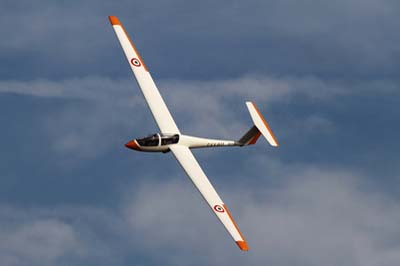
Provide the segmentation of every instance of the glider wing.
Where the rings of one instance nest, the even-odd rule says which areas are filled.
[[[225,227],[236,243],[241,250],[246,251],[248,250],[248,246],[237,225],[233,219],[227,207],[223,202],[208,179],[190,150],[187,147],[178,145],[171,145],[170,149],[174,155],[203,197],[211,208],[214,213],[222,223]]]
[[[173,119],[154,82],[145,64],[136,49],[118,18],[114,16],[109,16],[110,23],[111,23],[117,37],[124,52],[133,73],[151,111],[156,122],[162,133],[174,133],[172,134],[180,133]]]

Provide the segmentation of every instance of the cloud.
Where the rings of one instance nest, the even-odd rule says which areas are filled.
[[[20,207],[2,204],[0,208],[0,255],[0,259],[5,266],[41,265],[85,265],[93,263],[97,265],[121,265],[121,252],[120,247],[123,236],[119,228],[127,229],[121,225],[122,219],[111,210],[81,205],[77,206],[59,205],[55,208],[48,208],[44,206],[36,207]]]
[[[123,57],[107,20],[107,15],[114,14],[119,16],[141,51],[150,69],[155,69],[163,77],[178,77],[182,75],[195,79],[233,77],[247,73],[270,73],[276,75],[294,74],[298,75],[317,74],[333,77],[364,77],[388,75],[396,77],[399,37],[391,33],[396,32],[398,21],[398,4],[390,0],[346,1],[305,1],[300,3],[292,0],[279,1],[249,1],[245,3],[235,2],[229,4],[207,1],[200,3],[173,1],[166,4],[161,1],[133,3],[105,3],[97,6],[95,1],[88,1],[83,4],[79,1],[70,1],[68,6],[55,4],[51,1],[44,1],[39,5],[32,5],[28,0],[5,5],[1,11],[1,26],[13,21],[13,27],[2,26],[0,33],[7,38],[0,44],[1,50],[0,55],[7,66],[1,69],[1,75],[10,78],[59,78],[83,76],[97,74],[122,77],[127,72],[121,71]]]
[[[240,78],[212,81],[172,80],[163,80],[159,82],[160,91],[182,131],[188,134],[218,138],[238,138],[252,125],[243,102],[247,100],[255,101],[264,113],[268,121],[278,129],[280,139],[287,139],[295,131],[286,129],[290,128],[306,137],[311,134],[330,134],[335,131],[335,123],[326,115],[320,112],[305,114],[298,113],[294,119],[286,120],[282,110],[287,110],[289,106],[305,103],[310,107],[316,104],[335,105],[338,100],[359,95],[372,94],[396,95],[397,82],[393,80],[383,80],[351,82],[325,80],[314,77],[280,77],[253,75],[246,75]],[[44,130],[49,137],[51,147],[55,153],[76,155],[80,158],[89,158],[103,154],[113,145],[122,144],[114,137],[130,130],[130,135],[126,134],[125,138],[143,135],[158,131],[144,100],[133,79],[127,80],[115,80],[104,77],[87,77],[56,81],[44,80],[22,81],[0,81],[0,92],[34,96],[42,98],[59,99],[66,100],[68,104],[63,104],[57,109],[41,118]]]
[[[208,206],[197,204],[201,199],[190,194],[195,192],[180,182],[165,182],[143,186],[128,209],[128,218],[135,233],[145,236],[146,242],[143,247],[150,250],[156,249],[173,251],[180,259],[178,263],[173,255],[161,253],[159,259],[166,265],[199,265],[203,263],[225,265],[261,264],[286,265],[319,265],[323,264],[334,265],[397,265],[400,260],[399,250],[400,248],[398,224],[400,220],[399,205],[378,193],[365,190],[361,177],[355,175],[351,172],[303,167],[294,172],[278,185],[271,187],[260,185],[256,189],[246,190],[239,186],[234,188],[226,184],[221,192],[236,219],[248,240],[250,247],[250,253],[242,255],[218,223],[209,211],[204,211]]]
[[[25,95],[30,95],[40,97],[60,98],[71,99],[84,99],[96,101],[105,101],[114,100],[113,103],[118,100],[122,101],[126,98],[133,99],[134,93],[128,88],[135,87],[134,82],[127,80],[115,80],[105,77],[100,77],[92,76],[94,77],[76,78],[58,81],[39,79],[29,81],[9,80],[4,80],[0,81],[0,92],[7,93],[11,93]],[[113,95],[119,97],[113,100]]]
[[[61,81],[37,80],[27,82],[21,81],[0,81],[0,91],[4,93],[33,96],[54,101],[61,100],[58,108],[54,108],[52,112],[44,113],[38,122],[42,126],[44,134],[48,136],[50,146],[56,154],[74,156],[75,159],[88,158],[104,153],[112,145],[116,144],[117,139],[113,139],[119,132],[125,130],[131,125],[140,124],[142,118],[150,118],[150,114],[146,116],[135,116],[136,111],[145,109],[145,103],[140,93],[136,88],[134,81],[124,80],[114,81],[108,78],[91,77],[80,79],[73,79]]]
[[[268,75],[248,74],[237,78],[204,81],[200,80],[170,79],[162,79],[155,82],[159,84],[161,94],[174,105],[179,105],[186,109],[188,105],[198,108],[202,106],[217,108],[216,103],[225,99],[230,100],[239,97],[249,100],[256,98],[260,101],[281,102],[287,101],[299,96],[314,100],[330,100],[334,97],[366,93],[381,94],[397,93],[398,81],[393,79],[352,80],[325,79],[314,76],[276,76]],[[142,98],[134,79],[112,79],[108,77],[88,76],[89,77],[60,80],[37,79],[28,81],[12,80],[0,80],[0,92],[43,97],[70,99],[82,99],[112,104],[127,105],[134,103]]]
[[[66,256],[80,256],[82,247],[77,233],[72,226],[58,219],[39,219],[35,218],[31,220],[20,217],[15,217],[15,210],[7,208],[7,214],[5,218],[1,223],[2,228],[0,231],[0,259],[3,265],[9,266],[18,265],[54,265],[62,258]],[[7,219],[13,219],[15,223],[7,223]],[[4,217],[4,207],[1,211]]]
[[[167,265],[192,265],[217,264],[221,265],[268,264],[283,266],[296,264],[301,265],[397,265],[400,261],[400,244],[399,237],[400,207],[398,202],[382,191],[368,185],[363,176],[347,170],[320,168],[310,165],[286,165],[286,171],[282,171],[275,182],[266,181],[264,174],[271,172],[270,165],[265,165],[267,159],[263,157],[253,166],[259,170],[254,178],[259,181],[257,186],[249,185],[247,179],[233,178],[234,182],[226,182],[227,178],[222,175],[212,181],[232,213],[249,243],[250,251],[244,254],[239,250],[190,182],[179,168],[170,173],[170,177],[161,181],[153,180],[149,177],[134,181],[122,189],[120,198],[113,208],[86,206],[59,206],[55,209],[14,207],[2,207],[0,213],[5,219],[1,220],[1,260],[9,265],[68,265],[72,261],[77,265],[87,265],[90,261],[100,265],[120,265],[141,261]]]

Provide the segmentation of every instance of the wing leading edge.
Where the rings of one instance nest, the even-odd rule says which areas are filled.
[[[211,208],[214,213],[222,223],[225,227],[236,243],[240,249],[244,251],[248,251],[247,243],[240,231],[237,225],[233,219],[227,207],[223,202],[208,179],[190,150],[187,147],[178,145],[171,145],[170,149],[174,155],[203,197]]]
[[[110,23],[111,23],[117,37],[124,52],[133,73],[151,111],[156,122],[162,133],[180,133],[179,130],[174,121],[157,88],[146,66],[143,61],[118,18],[114,16],[109,16]]]

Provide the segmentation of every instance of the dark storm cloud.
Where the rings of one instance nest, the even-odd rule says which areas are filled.
[[[128,70],[124,68],[122,54],[107,19],[108,14],[118,15],[135,41],[148,65],[160,77],[181,77],[199,79],[235,76],[244,73],[261,73],[282,74],[289,73],[298,75],[316,74],[328,77],[359,77],[396,76],[400,52],[398,46],[400,39],[397,33],[399,4],[393,1],[352,1],[248,1],[244,2],[234,1],[229,4],[210,1],[195,3],[184,1],[163,2],[127,1],[116,4],[109,2],[100,4],[96,1],[70,1],[60,4],[53,1],[44,1],[34,5],[30,1],[7,2],[1,8],[1,34],[8,37],[2,40],[0,57],[4,65],[1,69],[2,78],[13,79],[38,77],[54,78],[84,76],[95,74],[121,76],[128,74]]]

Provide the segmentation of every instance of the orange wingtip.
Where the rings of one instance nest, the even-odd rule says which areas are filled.
[[[241,250],[244,251],[248,251],[249,249],[247,243],[244,241],[236,241],[236,243]]]
[[[119,20],[116,16],[109,16],[110,23],[114,26],[114,25],[118,25],[121,26],[132,47],[135,51],[139,59],[145,70],[146,71],[148,72],[148,69],[140,55],[136,49],[136,48],[130,38],[125,29]]]
[[[243,236],[236,223],[233,219],[231,214],[229,210],[225,204],[223,206],[236,229],[243,240],[241,241],[236,241],[236,243],[240,249],[244,251],[248,251],[248,247],[244,237]]]
[[[109,16],[110,23],[113,25],[121,25],[121,23],[117,17],[115,16]]]

